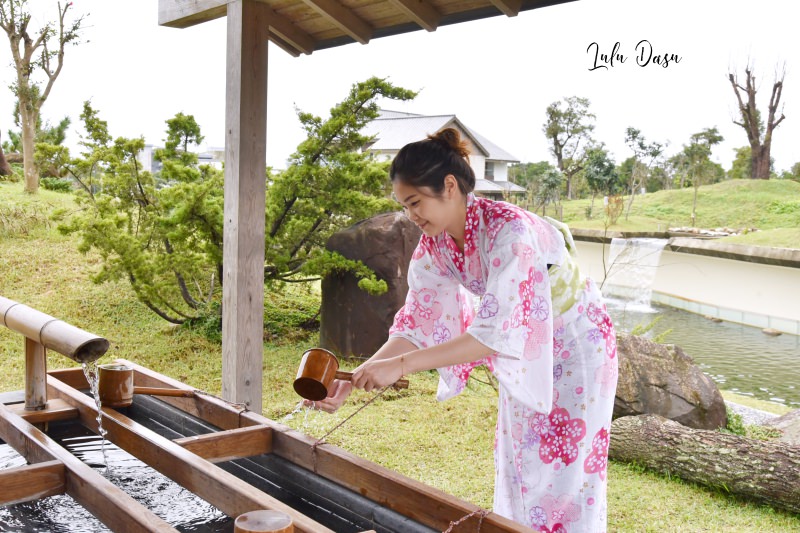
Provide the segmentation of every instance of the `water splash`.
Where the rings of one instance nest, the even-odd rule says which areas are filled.
[[[291,412],[280,419],[280,422],[288,425],[293,428],[306,434],[310,434],[310,431],[318,427],[320,420],[319,416],[320,410],[316,408],[315,402],[311,402],[310,405],[306,405],[304,401],[300,401]],[[299,413],[303,413],[302,419],[298,418]]]
[[[98,424],[98,434],[100,438],[100,448],[102,453],[103,463],[105,467],[105,473],[109,475],[109,464],[106,451],[106,441],[105,437],[107,432],[102,424],[102,408],[99,390],[99,378],[98,365],[96,361],[82,362],[83,372],[89,384],[91,392],[97,408],[97,415],[96,420]]]

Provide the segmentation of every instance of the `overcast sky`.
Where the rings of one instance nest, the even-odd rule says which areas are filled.
[[[749,60],[760,84],[759,105],[764,115],[777,68],[786,68],[782,105],[786,118],[775,134],[772,152],[778,172],[800,161],[800,56],[800,39],[792,2],[777,0],[583,0],[525,12],[514,18],[502,16],[440,28],[435,32],[420,31],[316,52],[296,58],[270,44],[267,149],[268,165],[280,168],[303,137],[294,107],[325,116],[330,108],[345,97],[352,84],[375,75],[421,93],[412,103],[385,102],[385,108],[423,114],[455,114],[464,123],[525,162],[552,160],[542,130],[547,104],[572,95],[587,97],[597,118],[595,137],[606,144],[619,163],[632,154],[623,142],[626,127],[637,127],[648,140],[669,143],[667,154],[678,152],[692,134],[716,125],[726,140],[715,148],[713,158],[728,168],[736,147],[748,145],[744,130],[732,124],[737,104],[726,74],[733,69],[741,76]],[[166,120],[180,112],[194,115],[206,136],[205,146],[224,146],[226,19],[183,29],[158,27],[158,0],[75,0],[73,13],[87,13],[84,45],[68,48],[64,68],[43,111],[44,118],[54,122],[67,114],[74,119],[67,144],[77,143],[82,102],[90,99],[115,136],[144,136],[149,144],[162,144]],[[4,137],[11,124],[14,98],[6,87],[15,79],[6,37],[0,33],[0,129]],[[666,68],[656,65],[638,66],[636,44],[643,40],[649,41],[654,54],[680,57]],[[610,54],[616,42],[626,62],[593,70],[595,49]],[[32,0],[35,28],[44,16],[54,18],[56,0]]]

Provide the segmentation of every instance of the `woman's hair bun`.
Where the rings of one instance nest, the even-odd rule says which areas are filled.
[[[461,157],[465,158],[469,158],[470,153],[466,141],[462,140],[458,130],[451,128],[445,128],[433,135],[429,135],[428,138],[432,140],[437,141],[457,154]]]

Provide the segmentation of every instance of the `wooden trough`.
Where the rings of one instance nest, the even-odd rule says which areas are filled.
[[[478,507],[332,446],[214,396],[198,393],[190,397],[166,397],[159,399],[136,395],[132,406],[119,410],[103,407],[103,426],[108,440],[233,518],[250,511],[264,509],[280,511],[292,517],[296,532],[366,531],[407,533],[446,530],[454,523],[453,532],[525,532],[529,529],[493,513],[482,516]],[[48,424],[69,421],[98,433],[97,408],[81,368],[46,371],[42,359],[48,346],[70,357],[72,344],[63,339],[44,345],[38,324],[19,325],[25,320],[8,320],[9,315],[31,317],[52,324],[57,320],[0,297],[2,324],[23,335],[36,371],[26,372],[26,402],[0,404],[0,438],[26,459],[27,465],[0,471],[0,505],[9,505],[66,493],[113,531],[128,532],[176,531],[173,527],[81,461],[47,435]],[[133,367],[137,386],[194,390],[187,385],[129,361],[116,361]],[[63,331],[78,332],[75,343],[100,338],[68,326]],[[302,512],[291,502],[307,502]],[[28,401],[28,396],[37,396],[38,402]]]

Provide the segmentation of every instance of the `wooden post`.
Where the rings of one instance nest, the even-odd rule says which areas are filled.
[[[268,5],[253,0],[234,0],[227,5],[227,19],[226,154],[225,158],[223,274],[223,381],[222,394],[225,399],[242,404],[260,414],[262,406],[263,317],[266,162],[266,116],[267,82]]]
[[[25,337],[25,409],[29,411],[40,410],[45,409],[47,404],[46,379],[46,350],[44,345],[32,339]]]

